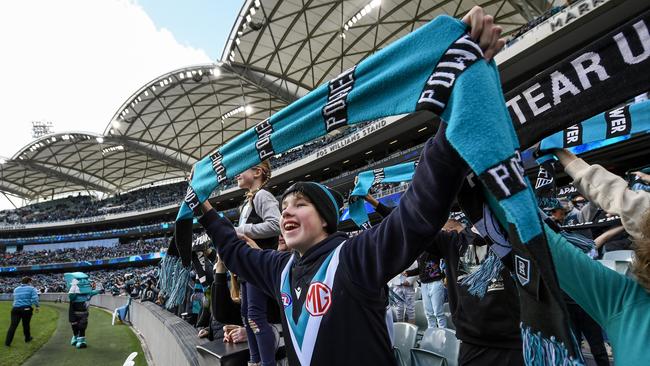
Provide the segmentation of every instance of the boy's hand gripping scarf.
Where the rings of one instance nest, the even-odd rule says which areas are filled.
[[[363,198],[367,195],[371,187],[377,184],[386,183],[393,183],[404,182],[412,180],[413,175],[417,166],[417,162],[409,162],[363,172],[358,174],[358,181],[350,195],[349,206],[349,210],[350,216],[357,226],[361,228],[370,228],[369,219],[365,207],[365,202]]]

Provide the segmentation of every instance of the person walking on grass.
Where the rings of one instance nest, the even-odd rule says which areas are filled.
[[[21,285],[14,289],[13,294],[13,306],[11,312],[11,322],[6,336],[5,345],[10,346],[19,323],[22,321],[23,331],[26,343],[32,340],[30,328],[30,323],[34,310],[33,306],[35,306],[35,311],[39,313],[39,297],[36,289],[30,285],[31,281],[30,277],[24,277],[21,282]]]

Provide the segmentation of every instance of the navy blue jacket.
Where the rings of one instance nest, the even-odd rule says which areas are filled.
[[[200,221],[216,245],[220,256],[229,269],[276,299],[279,305],[293,308],[292,312],[285,310],[282,317],[285,342],[290,365],[299,365],[300,361],[290,334],[288,321],[297,322],[307,303],[312,304],[313,298],[307,299],[312,285],[312,279],[322,264],[342,242],[338,266],[331,290],[320,293],[319,304],[325,313],[307,318],[319,318],[320,324],[313,348],[313,355],[309,355],[307,363],[314,365],[342,365],[347,364],[396,365],[385,320],[387,300],[385,285],[389,280],[409,267],[440,230],[447,219],[449,211],[468,169],[465,163],[444,138],[445,123],[441,123],[441,128],[435,137],[427,141],[411,184],[400,200],[399,205],[379,224],[351,239],[343,233],[334,233],[310,249],[301,257],[296,253],[252,249],[239,239],[231,223],[213,210],[204,214]],[[291,294],[281,292],[282,272],[293,255],[293,259],[288,276]]]

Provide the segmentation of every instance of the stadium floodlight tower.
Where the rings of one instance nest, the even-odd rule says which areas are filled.
[[[53,123],[49,121],[32,121],[32,136],[35,140],[43,136],[53,133],[54,131],[53,127]]]

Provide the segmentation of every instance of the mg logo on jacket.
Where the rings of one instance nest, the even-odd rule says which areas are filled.
[[[310,285],[305,303],[305,306],[308,312],[313,316],[321,316],[325,314],[329,309],[331,305],[332,301],[332,297],[331,290],[326,284],[319,282],[315,282]]]

